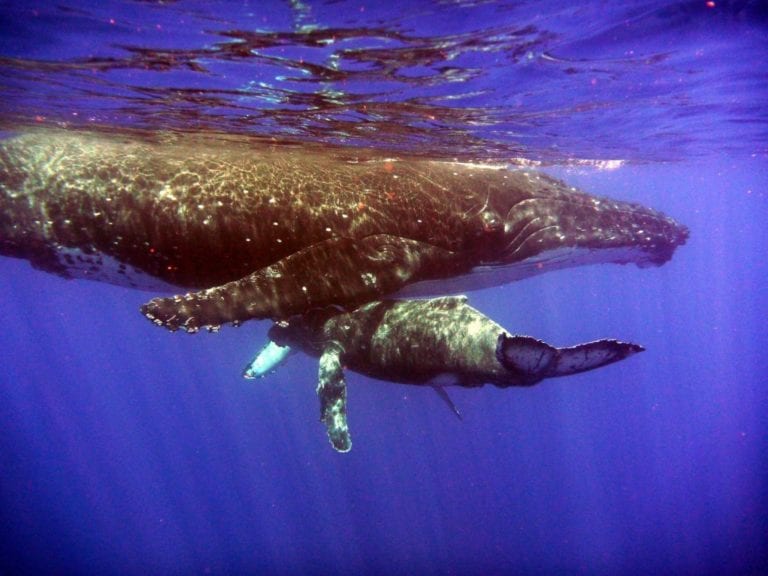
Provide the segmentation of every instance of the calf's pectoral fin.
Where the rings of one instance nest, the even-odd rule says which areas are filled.
[[[512,336],[502,333],[497,340],[496,354],[498,361],[509,370],[520,377],[522,384],[533,384],[545,378],[570,375],[590,370],[619,361],[645,349],[640,345],[605,339],[563,348],[556,348],[544,342],[528,336]]]
[[[351,440],[347,423],[346,401],[347,401],[346,387],[341,360],[342,347],[337,343],[332,341],[324,350],[320,358],[318,376],[317,392],[321,406],[321,420],[326,426],[329,439],[334,449],[340,452],[348,452],[351,448]]]
[[[141,312],[154,323],[173,331],[181,329],[194,333],[201,328],[215,328],[225,323],[268,318],[277,319],[303,313],[310,309],[334,305],[352,307],[397,291],[407,283],[440,275],[451,275],[456,265],[454,253],[432,245],[401,237],[379,234],[359,239],[333,238],[308,247],[236,281],[190,294],[153,299],[141,307]]]
[[[288,358],[293,351],[290,346],[282,346],[270,340],[262,348],[259,352],[244,369],[242,374],[244,378],[249,379],[261,378],[272,372]]]

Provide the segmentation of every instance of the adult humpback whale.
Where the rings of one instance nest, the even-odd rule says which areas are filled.
[[[347,392],[343,367],[383,380],[416,385],[452,385],[476,387],[489,383],[499,387],[531,386],[546,378],[565,376],[587,371],[616,362],[644,350],[643,346],[611,340],[600,340],[565,348],[557,348],[528,336],[511,335],[501,326],[466,303],[466,296],[437,298],[430,300],[385,301],[369,303],[351,312],[340,312],[335,309],[320,310],[273,325],[269,332],[270,342],[245,371],[248,378],[254,366],[274,366],[284,360],[288,350],[295,347],[309,354],[320,357],[317,392],[321,403],[321,420],[325,423],[331,443],[337,451],[346,452],[352,447],[347,422]],[[443,390],[444,399],[450,402]]]
[[[28,259],[35,267],[67,277],[77,276],[150,289],[196,289],[195,293],[151,300],[141,311],[159,326],[190,331],[258,318],[284,318],[330,304],[351,308],[387,295],[446,294],[495,285],[567,266],[605,262],[661,265],[688,236],[687,229],[666,216],[642,206],[588,195],[541,173],[420,160],[355,159],[315,148],[254,146],[222,141],[215,145],[183,136],[163,142],[97,134],[39,131],[22,135],[0,142],[0,254]]]

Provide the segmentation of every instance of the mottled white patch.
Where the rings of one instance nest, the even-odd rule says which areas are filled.
[[[369,273],[363,273],[362,275],[361,273],[361,278],[366,287],[370,287],[375,286],[377,281],[375,274]]]
[[[464,326],[464,331],[473,341],[477,341],[485,333],[486,323],[485,319],[478,318],[469,323]]]
[[[65,270],[67,275],[73,278],[91,280],[110,283],[115,285],[157,292],[168,291],[177,291],[178,287],[172,285],[112,257],[99,252],[87,253],[78,248],[60,247],[56,251],[59,263]]]

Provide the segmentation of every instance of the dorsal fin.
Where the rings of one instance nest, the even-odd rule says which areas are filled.
[[[459,420],[463,420],[462,415],[455,404],[452,400],[443,386],[435,385],[431,385],[432,388],[437,394],[449,407],[453,413],[457,416]]]

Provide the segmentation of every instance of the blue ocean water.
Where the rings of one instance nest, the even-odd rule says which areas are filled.
[[[77,130],[215,132],[274,142],[316,142],[449,159],[519,163],[521,158],[590,192],[638,202],[662,210],[689,226],[691,238],[664,267],[597,266],[563,270],[472,295],[471,303],[511,330],[563,346],[606,336],[640,342],[648,351],[617,365],[524,389],[458,389],[450,393],[465,417],[459,422],[432,391],[348,375],[352,452],[338,455],[328,444],[315,395],[316,360],[297,356],[266,380],[243,381],[240,370],[264,341],[267,322],[188,337],[155,328],[136,312],[148,293],[43,274],[21,260],[0,260],[0,550],[1,574],[763,574],[768,572],[768,494],[764,461],[768,445],[766,376],[768,247],[767,10],[761,2],[648,1],[605,3],[441,1],[402,4],[358,1],[294,2],[0,2],[0,127],[9,135],[32,125]]]

